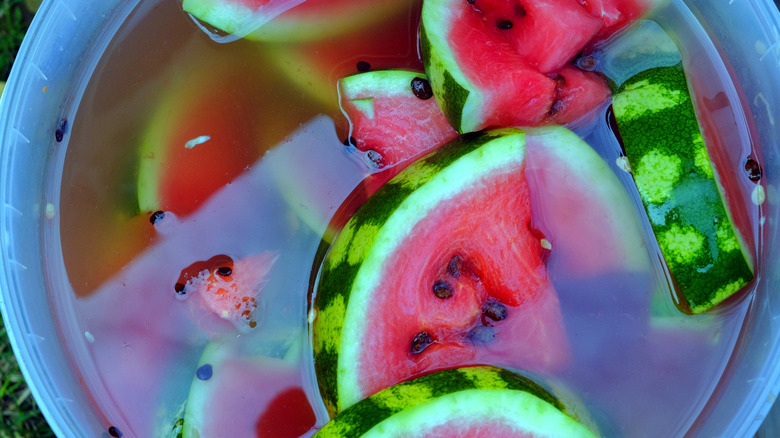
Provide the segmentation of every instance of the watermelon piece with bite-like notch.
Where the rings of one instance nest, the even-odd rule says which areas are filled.
[[[343,228],[323,262],[314,303],[316,314],[312,328],[315,367],[323,399],[330,413],[338,412],[363,398],[393,384],[426,372],[467,363],[487,361],[535,370],[553,371],[567,364],[569,352],[556,294],[547,276],[539,234],[532,228],[530,195],[523,171],[525,164],[525,134],[519,129],[506,129],[456,139],[404,169],[366,201]]]
[[[350,122],[350,140],[359,150],[374,154],[372,158],[380,168],[395,165],[433,147],[446,143],[458,135],[438,108],[428,81],[424,74],[412,71],[396,70],[385,70],[363,73],[346,77],[338,81],[342,108]]]

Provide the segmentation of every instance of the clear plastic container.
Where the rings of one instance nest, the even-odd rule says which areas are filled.
[[[106,46],[131,11],[140,4],[138,0],[46,0],[39,10],[20,52],[0,104],[0,231],[2,238],[0,268],[0,310],[21,368],[47,419],[58,436],[79,437],[107,436],[105,415],[81,385],[61,341],[48,290],[53,274],[44,268],[44,241],[50,242],[56,232],[50,221],[56,209],[64,154],[68,141],[68,124],[62,114],[70,114],[79,101],[88,80]],[[780,435],[780,407],[769,413],[780,389],[780,199],[775,175],[780,175],[780,33],[780,12],[770,0],[685,0],[687,4],[730,67],[747,112],[752,115],[763,154],[765,180],[768,184],[762,278],[753,300],[738,345],[714,394],[688,435],[742,437]],[[56,129],[62,129],[62,140],[57,140]]]

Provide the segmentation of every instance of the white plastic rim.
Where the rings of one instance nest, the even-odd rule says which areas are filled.
[[[67,128],[62,143],[53,138],[58,120],[74,109],[98,60],[115,33],[140,0],[46,0],[38,11],[20,51],[0,103],[0,311],[19,364],[35,398],[56,435],[64,437],[108,436],[106,421],[80,383],[61,342],[47,290],[43,245],[47,203],[58,204],[60,200],[49,198],[59,191],[50,189],[52,170],[51,157],[68,143]],[[773,0],[684,0],[734,69],[734,79],[744,93],[745,105],[752,115],[763,154],[767,199],[762,278],[736,349],[716,392],[686,436],[753,437],[758,429],[760,436],[780,436],[780,407],[759,430],[780,391],[780,195],[774,175],[780,175],[780,14]]]
[[[45,417],[58,437],[108,437],[107,426],[70,366],[71,362],[62,344],[48,295],[44,268],[43,231],[46,220],[46,206],[59,200],[48,199],[50,179],[50,157],[67,143],[67,131],[61,143],[56,142],[54,133],[59,119],[78,101],[101,53],[139,0],[46,0],[40,7],[23,42],[0,101],[0,309],[13,348],[24,376]]]

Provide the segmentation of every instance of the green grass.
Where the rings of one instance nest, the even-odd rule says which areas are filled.
[[[0,319],[0,438],[52,437],[54,434],[43,417],[25,382],[11,348],[5,327]],[[11,67],[33,14],[32,10],[37,10],[40,0],[0,0],[0,93],[10,72]]]

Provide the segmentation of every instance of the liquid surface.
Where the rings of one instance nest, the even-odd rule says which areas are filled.
[[[122,28],[99,65],[72,120],[72,133],[62,179],[61,218],[62,257],[70,281],[54,286],[63,335],[84,382],[107,422],[130,436],[170,436],[196,422],[216,422],[238,416],[251,426],[270,407],[275,396],[300,386],[315,412],[318,428],[327,420],[314,380],[307,329],[309,296],[326,240],[333,237],[327,226],[345,200],[361,203],[361,181],[374,171],[368,158],[343,145],[348,126],[338,107],[335,82],[342,75],[356,73],[362,60],[374,68],[422,68],[416,50],[416,2],[384,24],[343,39],[332,37],[321,43],[214,43],[171,1],[144,2]],[[541,375],[579,400],[604,436],[676,436],[684,434],[710,397],[734,348],[750,297],[747,291],[709,315],[694,317],[678,313],[648,225],[643,228],[645,245],[636,249],[645,267],[618,265],[597,269],[574,269],[567,260],[579,257],[600,257],[599,250],[575,244],[551,252],[547,270],[558,294],[572,357],[567,368]],[[154,225],[138,201],[138,180],[151,125],[163,118],[176,130],[176,106],[204,111],[206,119],[228,113],[249,120],[241,125],[244,168],[231,181],[182,215],[170,210]],[[683,5],[675,2],[654,18],[679,40],[702,116],[711,120],[709,136],[721,138],[719,153],[725,171],[737,175],[736,201],[745,204],[755,225],[759,209],[749,200],[753,186],[742,173],[745,157],[753,155],[743,115],[734,106],[738,99],[714,51],[699,36]],[[188,267],[222,254],[236,263],[261,255],[267,275],[257,279],[260,289],[251,327],[214,311],[196,293],[178,294],[176,285]],[[631,195],[638,213],[642,209],[630,175],[619,168],[620,146],[609,127],[605,107],[593,122],[573,127],[606,160]],[[230,394],[202,384],[202,365],[211,365],[215,374],[231,368],[230,382],[213,378],[238,392]],[[213,147],[217,136],[194,128],[185,135],[193,149]],[[198,98],[214,88],[236,98],[212,107],[199,108]],[[157,111],[166,99],[180,102],[170,111]],[[544,229],[546,219],[536,215],[535,225]],[[259,384],[268,395],[257,396]],[[198,180],[200,174],[181,176]]]

